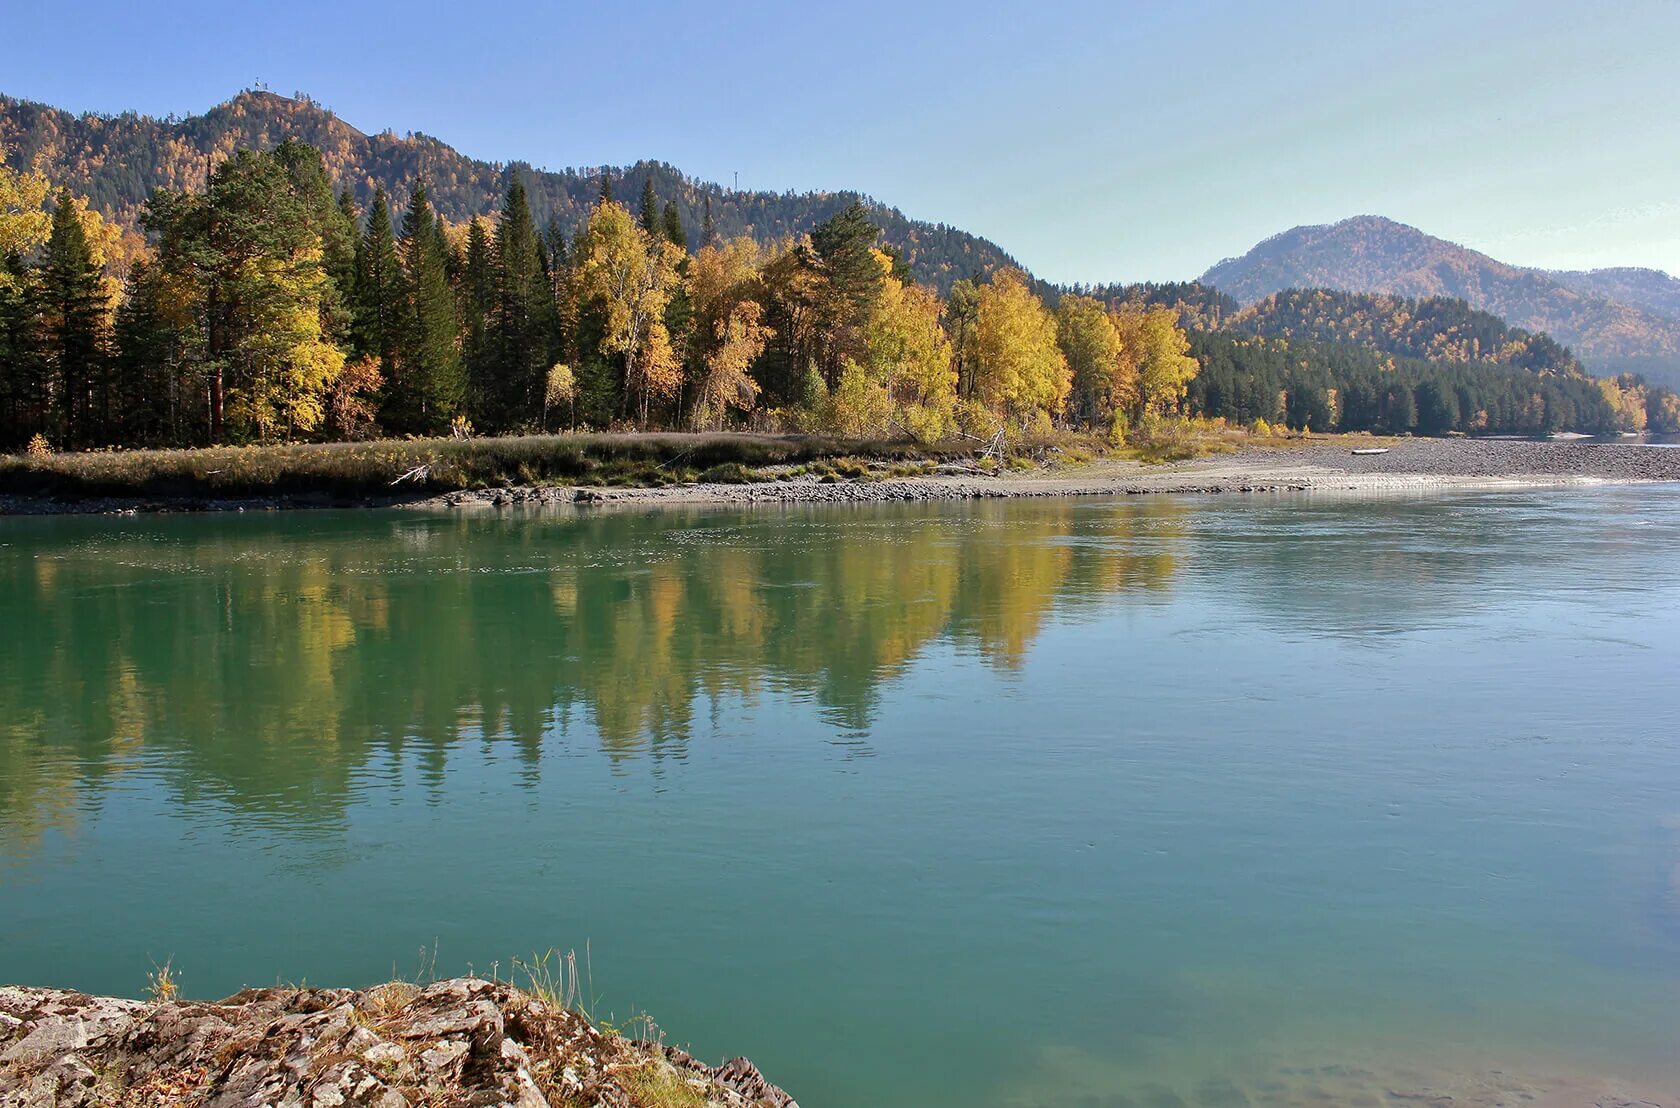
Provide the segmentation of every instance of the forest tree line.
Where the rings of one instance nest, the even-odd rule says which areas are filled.
[[[333,186],[315,149],[290,140],[267,152],[241,150],[215,168],[205,189],[155,192],[141,219],[149,245],[120,282],[105,270],[112,227],[69,193],[32,174],[10,172],[0,297],[0,442],[12,448],[38,435],[57,447],[171,445],[578,428],[792,429],[926,440],[1079,424],[1120,434],[1135,421],[1178,414],[1196,366],[1173,312],[1145,307],[1115,308],[1070,295],[1052,311],[1018,270],[956,284],[946,299],[915,283],[856,201],[803,236],[767,246],[684,226],[679,208],[647,186],[633,207],[614,198],[608,181],[585,223],[569,241],[557,225],[538,229],[517,174],[496,217],[452,225],[432,211],[424,181],[415,180],[406,209],[394,214],[382,190],[365,211]]]
[[[1674,429],[1680,418],[1674,396],[1635,381],[1590,382],[1562,347],[1453,305],[1365,297],[1351,312],[1343,294],[1292,294],[1270,302],[1287,339],[1194,330],[1199,325],[1239,327],[1255,309],[1233,313],[1193,285],[1046,291],[1016,269],[955,283],[946,297],[916,283],[858,201],[799,236],[768,244],[720,236],[705,215],[695,229],[647,177],[633,205],[614,197],[609,176],[585,222],[569,237],[555,220],[539,229],[518,173],[495,216],[455,224],[437,215],[419,178],[400,213],[378,189],[365,209],[333,183],[317,150],[291,139],[268,151],[239,150],[212,169],[202,189],[157,190],[142,213],[143,244],[41,174],[0,169],[0,447],[94,448],[611,428],[804,430],[859,437],[937,439],[1074,428],[1098,431],[1118,443],[1138,425],[1189,414],[1302,429],[1545,434],[1554,430]],[[1434,356],[1416,359],[1371,349],[1372,343]],[[1312,341],[1325,334],[1366,343]]]

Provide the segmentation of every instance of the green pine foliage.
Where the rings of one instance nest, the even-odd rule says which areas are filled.
[[[404,314],[403,278],[394,236],[388,196],[381,186],[375,193],[357,246],[354,264],[354,301],[352,350],[355,355],[377,358],[386,377],[393,376],[401,325]]]
[[[452,419],[463,412],[466,386],[457,339],[459,328],[456,302],[447,280],[446,245],[439,234],[423,182],[416,181],[411,189],[409,207],[405,213],[399,247],[405,297],[394,376],[387,380],[387,399],[380,420],[387,430],[419,434],[437,434],[448,430]]]
[[[51,375],[48,389],[58,441],[66,445],[90,445],[96,442],[102,429],[110,425],[113,408],[106,372],[108,295],[68,189],[59,192],[50,234],[39,271],[38,296],[45,366]]]

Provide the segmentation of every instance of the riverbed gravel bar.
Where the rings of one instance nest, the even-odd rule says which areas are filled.
[[[946,465],[927,475],[835,479],[806,474],[739,483],[694,483],[650,488],[555,485],[519,485],[431,494],[351,498],[311,494],[248,498],[50,498],[0,495],[0,514],[108,514],[177,511],[238,511],[336,507],[410,507],[430,510],[561,506],[570,507],[943,501],[1061,496],[1316,492],[1367,493],[1582,484],[1680,481],[1680,449],[1635,444],[1485,439],[1403,439],[1392,442],[1386,454],[1354,455],[1347,439],[1261,445],[1187,461],[1154,465],[1114,459],[992,475],[970,467]]]

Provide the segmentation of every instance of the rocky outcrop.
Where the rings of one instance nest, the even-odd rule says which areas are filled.
[[[500,982],[463,977],[421,987],[397,982],[366,990],[277,988],[247,990],[219,1002],[144,1002],[38,988],[0,987],[0,1108],[412,1108],[469,1108],[798,1108],[794,1101],[743,1058],[710,1068],[678,1049],[604,1032],[576,1013]]]

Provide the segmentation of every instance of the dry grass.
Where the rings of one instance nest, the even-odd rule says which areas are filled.
[[[743,434],[604,434],[527,436],[469,440],[427,439],[342,443],[68,453],[0,458],[0,493],[67,498],[105,496],[220,498],[287,495],[322,495],[332,497],[392,497],[515,484],[661,485],[688,482],[709,471],[715,479],[756,480],[755,467],[825,463],[837,466],[855,461],[901,463],[971,454],[969,444],[923,445],[910,442],[863,442],[816,437]]]
[[[618,1080],[639,1108],[707,1108],[708,1100],[698,1091],[673,1067],[664,1062],[655,1060],[617,1074]]]

